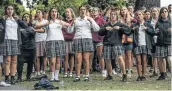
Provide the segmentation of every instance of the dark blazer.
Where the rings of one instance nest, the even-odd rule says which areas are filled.
[[[157,41],[157,45],[160,46],[171,45],[171,33],[172,29],[171,31],[167,31],[169,30],[167,29],[172,27],[171,22],[171,20],[163,21],[164,20],[159,20],[156,24],[155,29],[159,29],[159,32],[157,34],[158,36]]]
[[[146,31],[145,35],[146,41],[146,46],[148,49],[152,49],[152,46],[153,38],[152,38],[155,34],[154,28],[153,27],[150,23],[146,22],[144,24],[148,29],[144,31]],[[139,28],[136,28],[136,30],[133,30],[134,27],[139,26],[141,25],[138,23],[136,23],[131,26],[132,30],[132,32],[131,32],[133,35],[133,46],[134,48],[138,46],[138,33],[139,35],[138,31],[139,33]]]
[[[17,33],[18,35],[18,43],[21,44],[22,43],[21,40],[21,33],[19,27],[19,26],[23,28],[27,28],[28,27],[27,23],[21,20],[16,20],[16,21],[18,25]],[[0,44],[4,42],[5,36],[6,24],[6,20],[4,19],[0,19],[0,25],[1,23],[4,28],[1,30],[0,34],[1,33],[0,35],[2,35],[0,38]]]
[[[115,23],[117,24],[111,25],[111,23],[108,23],[106,24],[100,29],[99,34],[101,36],[105,36],[103,40],[103,44],[106,45],[122,45],[122,35],[124,34],[129,35],[131,31],[130,27],[129,27],[126,25],[119,22]],[[117,26],[122,27],[118,30],[113,30],[109,31],[105,29],[107,28],[105,27],[110,26],[112,27]]]

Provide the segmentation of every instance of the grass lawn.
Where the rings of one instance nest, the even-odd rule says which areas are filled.
[[[117,76],[113,76],[114,81],[104,81],[104,79],[101,75],[101,74],[97,72],[93,72],[90,76],[90,81],[88,82],[83,82],[84,78],[81,77],[81,81],[79,82],[73,82],[74,78],[62,78],[62,74],[60,74],[60,78],[61,82],[53,82],[54,87],[55,86],[58,86],[60,90],[171,90],[171,74],[168,74],[168,78],[165,80],[161,81],[157,81],[155,80],[159,77],[150,78],[149,75],[151,74],[147,74],[146,76],[147,80],[145,81],[136,82],[137,74],[134,67],[134,72],[131,79],[128,79],[128,82],[124,82],[126,83],[120,81],[121,79],[121,77]],[[25,87],[32,90],[33,89],[34,89],[33,85],[39,81],[24,81],[26,82],[16,83],[20,86]],[[47,73],[49,74],[48,71]]]

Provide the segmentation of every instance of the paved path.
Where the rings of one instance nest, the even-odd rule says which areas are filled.
[[[4,90],[2,91],[7,90],[32,90],[25,87],[23,87],[16,85],[12,85],[9,87],[0,87],[0,90]]]

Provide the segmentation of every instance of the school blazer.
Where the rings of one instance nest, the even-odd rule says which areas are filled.
[[[153,41],[153,37],[155,34],[154,28],[153,27],[150,23],[146,22],[144,24],[148,29],[144,31],[146,31],[145,34],[146,42],[146,46],[148,49],[152,49]],[[138,37],[139,32],[139,28],[138,28],[135,30],[133,30],[134,27],[139,26],[141,25],[138,23],[136,23],[132,25],[131,28],[131,34],[133,34],[133,46],[134,48],[139,46],[138,43],[138,39],[139,35]]]
[[[4,42],[5,36],[6,24],[6,20],[4,19],[0,19],[0,44]],[[23,28],[27,28],[28,27],[27,23],[23,21],[18,19],[17,21],[16,19],[16,21],[18,25],[17,33],[18,35],[18,43],[21,44],[22,44],[21,37],[21,33],[19,27]]]

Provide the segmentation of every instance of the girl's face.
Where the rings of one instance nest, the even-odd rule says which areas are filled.
[[[12,16],[14,12],[14,8],[12,6],[8,6],[6,10],[6,12],[8,16]]]
[[[57,10],[56,9],[52,9],[50,13],[51,14],[51,18],[54,19],[58,18],[57,17]]]
[[[167,9],[164,9],[161,13],[161,17],[163,18],[167,18],[168,17],[168,13]]]
[[[110,20],[113,21],[117,21],[117,14],[115,12],[111,12],[110,15]]]
[[[25,14],[23,19],[25,19],[23,20],[29,22],[29,15],[27,14]]]
[[[152,17],[158,17],[159,13],[157,8],[153,8],[152,11]]]
[[[99,14],[99,12],[97,8],[94,8],[93,10],[93,14],[94,16],[98,16]]]
[[[86,7],[81,7],[80,10],[80,16],[85,16],[87,12],[86,11]]]
[[[127,13],[128,12],[126,7],[122,7],[121,12],[122,15],[126,15]]]
[[[128,9],[129,12],[132,13],[133,13],[134,10],[132,6],[129,6]]]
[[[137,14],[137,18],[139,21],[143,20],[144,17],[142,12],[138,11]]]
[[[65,13],[66,17],[71,17],[72,15],[70,9],[66,9]]]
[[[150,19],[150,12],[146,12],[145,15],[145,19]]]
[[[43,15],[42,11],[38,10],[36,13],[37,18],[39,18],[39,19],[43,17]]]

